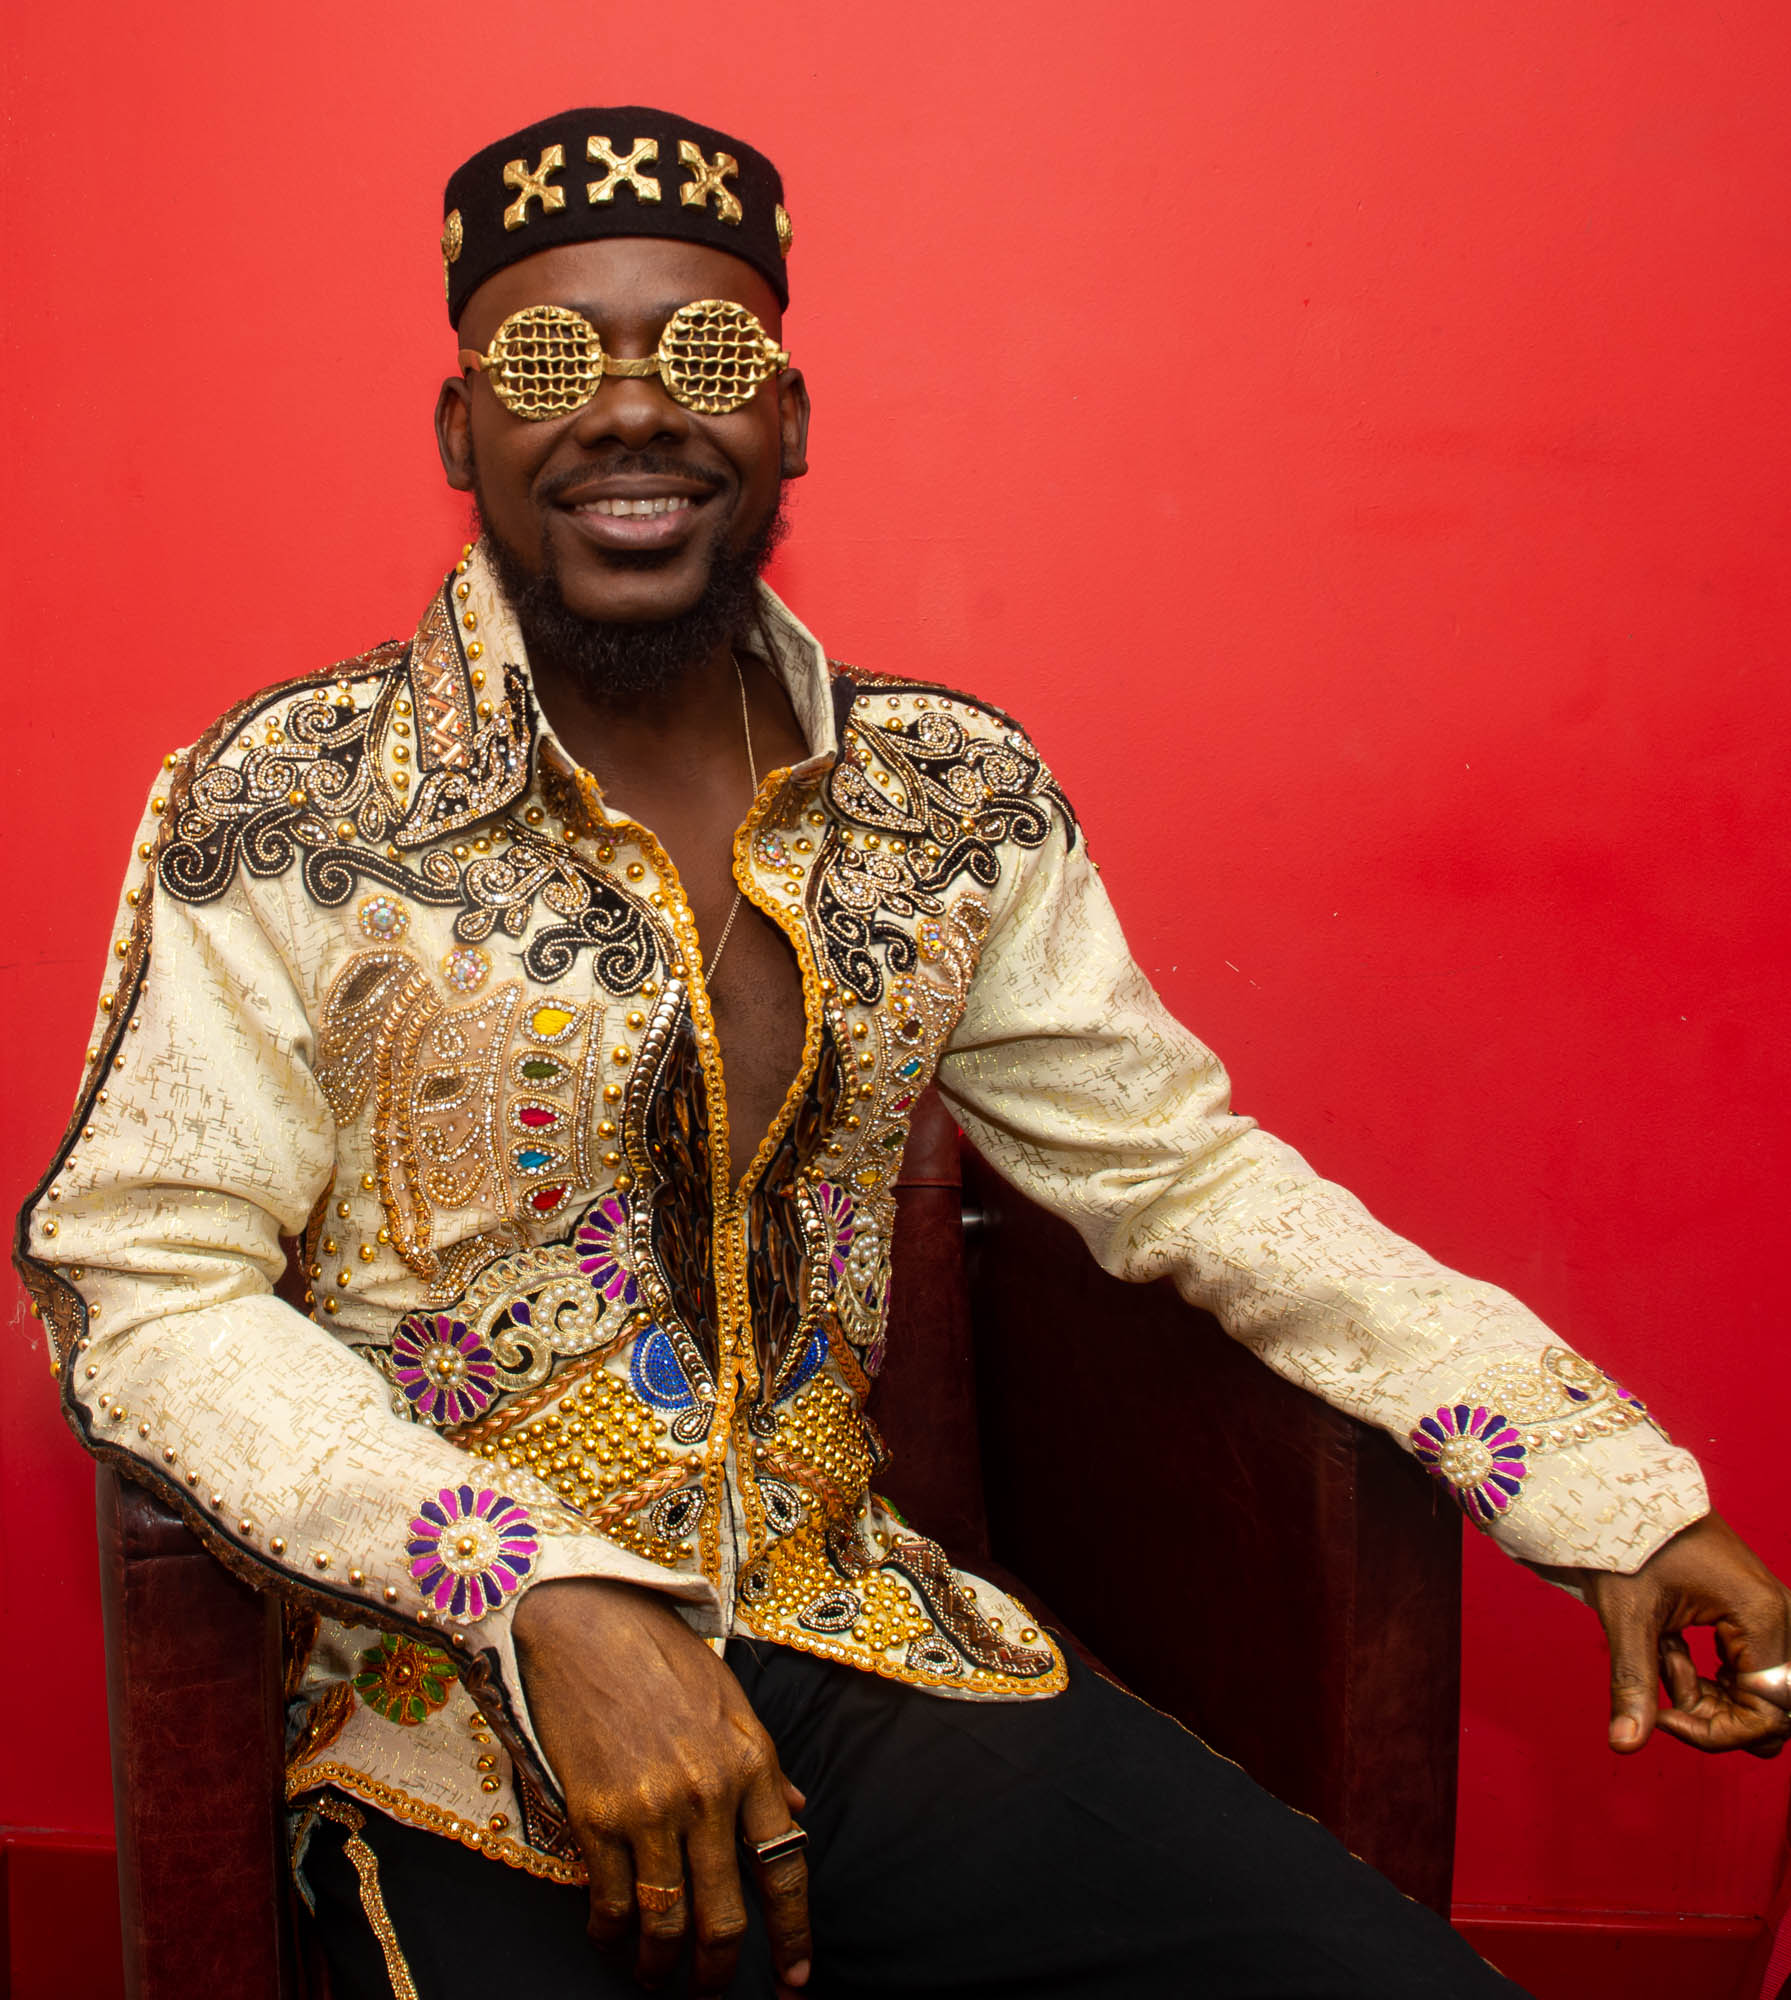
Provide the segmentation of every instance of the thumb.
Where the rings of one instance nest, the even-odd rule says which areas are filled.
[[[1653,1618],[1636,1602],[1613,1604],[1605,1619],[1611,1658],[1611,1716],[1609,1728],[1609,1746],[1618,1754],[1632,1754],[1642,1749],[1654,1731],[1658,1715],[1658,1639]]]

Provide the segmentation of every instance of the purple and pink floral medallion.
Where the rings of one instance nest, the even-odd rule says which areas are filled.
[[[574,1248],[580,1259],[580,1269],[607,1304],[633,1308],[639,1299],[636,1277],[624,1260],[628,1239],[629,1209],[621,1197],[608,1193],[587,1209],[574,1234]]]
[[[488,1409],[497,1391],[497,1368],[491,1347],[460,1320],[449,1313],[416,1313],[405,1316],[394,1330],[391,1345],[394,1381],[419,1415],[440,1426],[449,1427],[469,1421]]]
[[[1501,1414],[1465,1404],[1441,1408],[1421,1419],[1410,1435],[1415,1456],[1452,1489],[1465,1512],[1484,1525],[1496,1522],[1518,1495],[1527,1473],[1527,1452],[1520,1433]]]
[[[857,1231],[857,1215],[854,1200],[847,1190],[831,1182],[821,1181],[815,1187],[816,1201],[826,1228],[832,1278],[835,1285],[844,1277]]]
[[[436,1611],[462,1622],[477,1620],[513,1594],[532,1569],[540,1546],[525,1507],[492,1490],[464,1485],[446,1488],[424,1503],[412,1523],[407,1549],[412,1577]]]

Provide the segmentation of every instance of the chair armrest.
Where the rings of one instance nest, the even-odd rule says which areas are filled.
[[[97,1506],[126,1984],[131,2000],[190,2000],[196,1995],[241,1996],[241,2000],[289,2000],[293,1990],[284,1930],[287,1906],[279,1805],[284,1762],[279,1605],[224,1571],[171,1509],[103,1464],[98,1471]]]
[[[966,1159],[966,1202],[983,1217],[973,1240],[971,1288],[984,1465],[992,1547],[1136,1693],[1182,1722],[1286,1802],[1317,1818],[1409,1895],[1447,1914],[1452,1871],[1459,1716],[1460,1517],[1420,1468],[1387,1439],[1284,1382],[1162,1283],[1130,1286],[1102,1273],[1070,1226],[1042,1212],[972,1153]]]

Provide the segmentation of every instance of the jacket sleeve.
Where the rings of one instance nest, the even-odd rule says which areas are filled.
[[[1376,1221],[1353,1195],[1319,1177],[1296,1152],[1230,1111],[1228,1081],[1217,1058],[1171,1016],[1132,959],[1082,838],[1061,822],[996,890],[984,952],[938,1072],[941,1088],[974,1145],[1027,1195],[1073,1222],[1106,1271],[1137,1282],[1166,1276],[1278,1372],[1357,1418],[1382,1427],[1449,1485],[1466,1513],[1515,1556],[1543,1563],[1633,1571],[1667,1538],[1709,1510],[1696,1460],[1669,1443],[1640,1402],[1567,1346],[1510,1294],[1447,1269]]]
[[[85,1445],[177,1504],[218,1557],[249,1580],[341,1620],[445,1639],[465,1663],[468,1686],[532,1749],[509,1628],[522,1589],[573,1575],[629,1580],[679,1597],[699,1631],[718,1629],[714,1594],[590,1532],[532,1472],[491,1467],[407,1416],[393,1386],[354,1345],[274,1296],[285,1262],[281,1236],[296,1237],[334,1188],[337,1131],[312,1068],[312,1030],[282,932],[306,920],[298,888],[236,880],[211,902],[180,901],[155,883],[156,835],[170,807],[164,782],[145,816],[126,888],[79,1104],[51,1170],[19,1220],[17,1261],[49,1334],[67,1419]]]

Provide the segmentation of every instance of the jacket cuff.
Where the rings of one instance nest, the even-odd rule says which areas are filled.
[[[1639,1398],[1616,1384],[1591,1362],[1562,1345],[1487,1357],[1472,1383],[1446,1386],[1443,1400],[1419,1413],[1407,1440],[1416,1457],[1449,1489],[1470,1520],[1525,1562],[1632,1573],[1670,1537],[1710,1511],[1707,1490],[1695,1458],[1672,1445]]]

